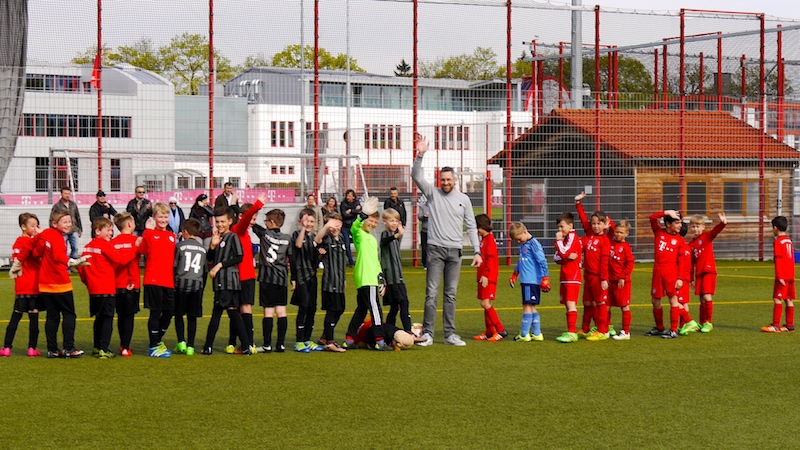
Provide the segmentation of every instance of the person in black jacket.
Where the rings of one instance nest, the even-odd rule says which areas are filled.
[[[200,232],[198,235],[203,242],[204,246],[208,249],[211,243],[211,240],[213,233],[211,221],[214,216],[214,211],[207,205],[209,204],[208,195],[204,194],[200,194],[196,199],[190,213],[190,218],[194,218],[201,222]]]
[[[126,210],[133,216],[135,224],[134,235],[141,236],[144,230],[148,218],[152,216],[152,205],[150,201],[144,197],[146,191],[144,186],[137,186],[135,190],[135,198],[129,201],[127,205]]]
[[[354,221],[361,211],[361,204],[356,198],[355,190],[349,189],[345,192],[345,198],[340,204],[340,211],[342,218],[343,227],[342,228],[342,236],[344,238],[349,267],[353,267],[355,263],[350,245],[352,238],[350,228]]]
[[[104,190],[99,190],[96,195],[96,202],[91,205],[89,212],[90,223],[93,223],[96,218],[103,217],[113,221],[114,217],[117,213],[117,212],[111,204],[106,201]],[[92,238],[96,237],[94,228],[91,231]]]

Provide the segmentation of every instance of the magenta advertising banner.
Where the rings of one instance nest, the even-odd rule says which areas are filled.
[[[267,197],[267,203],[292,203],[296,201],[294,189],[250,189],[248,190],[234,190],[239,198],[239,203],[255,202],[259,194],[263,192]],[[176,197],[181,206],[191,206],[198,195],[208,192],[205,190],[180,190],[182,191],[150,192],[144,196],[153,202],[167,202],[170,197]],[[36,194],[5,194],[1,196],[5,204],[13,206],[40,205],[49,205],[47,193],[38,193]],[[135,196],[133,192],[126,193],[108,192],[105,199],[116,207],[120,206],[124,207]],[[91,193],[73,193],[72,199],[79,205],[92,205],[96,200],[96,191]],[[60,197],[59,192],[53,192],[52,203],[56,202]],[[215,195],[221,194],[223,189],[215,190]]]

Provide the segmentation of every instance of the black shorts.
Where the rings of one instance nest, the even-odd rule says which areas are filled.
[[[404,283],[399,283],[393,284],[387,286],[385,294],[383,298],[383,306],[390,306],[394,304],[398,304],[404,300],[408,301],[408,296],[406,286]]]
[[[54,315],[63,314],[76,315],[75,308],[73,290],[61,293],[44,293],[40,294],[49,317],[50,313]]]
[[[144,285],[144,307],[151,310],[170,311],[174,310],[174,289],[153,285]]]
[[[214,305],[219,307],[226,308],[239,308],[239,301],[240,293],[239,291],[225,290],[219,291],[214,291]]]
[[[244,280],[240,282],[241,286],[239,303],[242,305],[247,304],[252,306],[255,302],[255,293],[256,279],[251,279],[249,280]]]
[[[174,316],[185,316],[199,318],[203,316],[203,291],[201,290],[190,292],[184,292],[176,289],[175,294],[175,303]]]
[[[260,291],[259,297],[260,299],[260,306],[267,308],[270,308],[278,306],[286,306],[288,301],[288,290],[286,285],[279,285],[261,282],[259,287]]]
[[[90,316],[109,317],[114,317],[115,311],[116,295],[106,294],[99,295],[90,295]]]
[[[344,293],[334,293],[330,292],[322,291],[322,310],[331,311],[345,311],[346,306],[345,295]]]
[[[39,295],[17,295],[15,299],[14,310],[22,313],[26,313],[34,310],[43,311],[45,308],[44,302]]]
[[[140,289],[129,290],[122,288],[123,289],[118,288],[116,292],[116,312],[120,315],[129,315],[138,313],[140,310]]]
[[[298,284],[295,289],[292,296],[291,303],[293,305],[301,307],[309,307],[313,304],[316,308],[317,296],[317,277],[313,277],[302,284]]]

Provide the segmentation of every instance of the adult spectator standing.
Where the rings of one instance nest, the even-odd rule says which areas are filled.
[[[80,215],[76,203],[71,198],[71,187],[65,186],[60,189],[61,198],[55,203],[51,209],[51,217],[54,212],[62,210],[67,212],[71,216],[72,222],[72,228],[65,238],[65,242],[69,245],[69,257],[76,260],[80,255],[78,251],[77,244],[78,239],[82,236],[82,225]]]
[[[356,198],[355,190],[349,189],[345,193],[345,198],[340,204],[340,213],[342,216],[342,222],[343,224],[341,233],[344,238],[349,267],[353,267],[355,263],[350,246],[352,238],[350,229],[355,219],[361,212],[361,203]]]
[[[323,213],[321,207],[317,205],[317,201],[316,196],[312,191],[307,194],[307,202],[304,208],[310,209],[314,211],[316,220],[316,224],[313,230],[314,234],[317,234],[322,227],[323,223]]]
[[[89,212],[90,223],[93,223],[96,218],[103,217],[113,221],[114,215],[118,213],[113,206],[106,201],[104,190],[98,190],[96,197],[96,202],[91,205]],[[91,234],[92,238],[96,237],[94,227],[92,227]]]
[[[167,229],[171,231],[176,234],[176,236],[180,235],[182,231],[182,226],[185,221],[185,216],[182,208],[178,206],[178,202],[176,197],[173,196],[169,198],[169,206],[170,210],[169,215],[169,221]]]
[[[385,200],[384,205],[384,210],[391,208],[396,210],[400,215],[400,221],[405,229],[407,225],[407,215],[403,200],[399,199],[399,190],[395,187],[391,187],[389,193],[389,198]]]
[[[152,205],[150,201],[144,197],[146,192],[144,186],[137,186],[135,190],[135,198],[129,201],[125,210],[133,216],[135,224],[134,234],[140,237],[143,233],[148,218],[152,216]]]
[[[428,206],[427,199],[424,195],[420,195],[418,202],[418,219],[420,222],[420,233],[421,255],[422,266],[427,269],[427,257],[428,235],[428,225],[430,214],[430,209]]]
[[[238,214],[240,213],[238,197],[233,191],[233,186],[231,182],[226,182],[223,189],[224,189],[223,193],[216,197],[215,201],[214,208],[225,206],[229,206],[233,208],[235,213]]]
[[[195,218],[200,222],[201,226],[198,236],[203,242],[203,244],[206,249],[210,248],[213,232],[211,221],[214,216],[213,210],[207,205],[209,204],[208,195],[204,194],[200,194],[195,201],[190,212],[190,218]]]
[[[331,196],[327,200],[325,204],[321,207],[323,216],[323,219],[329,215],[333,213],[339,214],[337,205],[337,201],[335,197]]]
[[[439,286],[442,276],[444,277],[443,299],[443,326],[446,344],[457,346],[467,345],[455,332],[456,291],[458,286],[461,264],[463,235],[462,226],[466,225],[467,234],[474,251],[472,266],[481,265],[480,244],[471,201],[467,195],[455,189],[456,178],[452,167],[443,167],[439,174],[440,188],[436,188],[425,180],[422,162],[424,155],[428,149],[428,144],[425,138],[418,135],[416,141],[417,156],[414,160],[412,170],[412,179],[426,197],[430,211],[429,217],[426,283],[426,296],[423,325],[423,339],[418,345],[427,346],[433,344],[433,339]]]

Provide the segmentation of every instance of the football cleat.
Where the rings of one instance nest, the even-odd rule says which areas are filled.
[[[619,340],[617,341],[624,340],[630,340],[630,334],[625,332],[624,330],[622,331],[621,331],[616,335],[612,337],[615,340]]]
[[[771,333],[779,333],[782,331],[780,327],[772,325],[767,325],[769,326],[762,327],[761,330],[762,332]]]
[[[699,331],[702,333],[708,333],[712,331],[713,329],[714,328],[712,323],[710,322],[705,322],[701,327]]]
[[[676,331],[670,330],[661,335],[662,338],[667,339],[673,339],[679,337],[679,335]]]
[[[556,338],[557,341],[563,343],[570,343],[578,341],[578,337],[577,333],[568,332],[564,332],[563,334]]]

